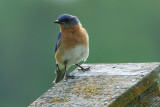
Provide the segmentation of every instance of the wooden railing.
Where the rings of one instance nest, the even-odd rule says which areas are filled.
[[[68,79],[66,82],[65,80],[55,85],[31,104],[30,103],[29,107],[108,107],[151,107],[160,107],[160,97],[158,96],[159,92],[158,82],[160,69],[160,63],[131,63],[107,64],[104,63],[100,64],[84,64],[81,66],[86,67],[90,67],[90,71],[83,72],[76,69],[70,74],[75,76],[75,78],[73,79]]]

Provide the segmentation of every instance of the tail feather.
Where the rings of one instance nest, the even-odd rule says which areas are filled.
[[[64,69],[65,70],[60,70],[58,66],[57,65],[56,73],[57,75],[55,80],[54,81],[55,83],[59,83],[62,79],[63,80],[66,74],[66,70]]]

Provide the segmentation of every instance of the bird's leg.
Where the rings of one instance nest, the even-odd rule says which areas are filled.
[[[86,68],[84,68],[78,64],[74,64],[76,65],[81,68],[79,70],[85,71],[89,71],[90,69],[90,67]]]
[[[66,73],[65,76],[66,81],[68,79],[74,79],[76,77],[72,75],[70,75]],[[64,62],[65,66],[65,71],[67,67],[66,67],[68,60],[65,60]]]

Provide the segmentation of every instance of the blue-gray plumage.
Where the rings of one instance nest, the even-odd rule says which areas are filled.
[[[79,65],[77,63],[81,61],[85,61],[88,57],[89,53],[89,39],[88,34],[84,28],[82,26],[80,22],[76,16],[74,16],[67,14],[63,14],[54,22],[60,25],[60,32],[58,35],[55,46],[55,50],[56,68],[56,72],[57,76],[55,80],[55,83],[57,83],[61,81],[64,77],[66,74],[66,70],[68,70],[70,66],[75,65],[79,66],[81,69],[85,71],[87,69],[85,69]]]
[[[55,53],[57,51],[58,45],[61,37],[61,33],[59,33],[56,41],[55,48]]]
[[[58,20],[55,21],[55,23],[58,23],[62,25],[67,27],[68,26],[75,26],[79,24],[80,24],[80,22],[76,16],[73,16],[68,14],[64,14],[60,16],[59,16]]]

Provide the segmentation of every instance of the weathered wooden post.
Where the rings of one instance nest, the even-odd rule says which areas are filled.
[[[68,79],[68,81],[62,81],[61,83],[57,84],[50,89],[31,104],[29,107],[101,107],[105,106],[112,107],[151,107],[149,106],[156,107],[160,107],[160,97],[158,96],[159,92],[158,81],[159,76],[158,75],[160,71],[160,63],[133,63],[111,64],[105,64],[101,63],[103,64],[84,64],[81,66],[91,67],[91,71],[84,72],[76,70],[72,72],[72,76],[73,75],[77,77],[74,79]]]

